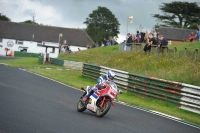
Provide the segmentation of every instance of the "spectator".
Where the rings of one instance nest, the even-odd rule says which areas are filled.
[[[143,32],[141,32],[141,43],[145,42],[144,41],[145,33]]]
[[[70,50],[68,44],[66,44],[66,52],[70,52],[68,51]]]
[[[192,42],[195,38],[195,36],[193,32],[191,32],[191,35],[190,33],[189,38],[190,42]]]
[[[165,46],[169,45],[168,44],[167,40],[165,39],[163,35],[160,35],[160,39],[161,41],[159,45],[161,46],[159,47]]]
[[[149,36],[149,34],[147,30],[144,37],[144,41],[146,42]]]
[[[200,29],[197,29],[197,34],[195,35],[196,41],[200,41]]]
[[[150,34],[146,41],[146,45],[144,46],[143,50],[146,52],[151,50],[151,46],[153,42],[153,36],[151,35]]]
[[[59,55],[61,52],[61,44],[59,44]]]
[[[130,51],[132,41],[132,37],[130,33],[127,34],[127,39],[126,44],[124,48],[125,51]]]
[[[140,43],[141,41],[141,36],[138,30],[136,35],[137,39],[137,43]]]
[[[106,46],[106,43],[107,41],[105,37],[103,41],[104,46]]]
[[[132,42],[137,43],[137,38],[134,34]]]
[[[101,45],[102,47],[105,46],[103,41]]]
[[[157,39],[155,38],[157,38],[157,34],[155,30],[153,32],[153,38]]]
[[[163,35],[159,35],[158,38],[159,40],[158,47],[163,53],[163,51],[165,47],[166,45],[167,47],[168,43],[166,39],[165,39]]]
[[[115,45],[113,44],[115,43],[113,37],[110,37],[110,41],[111,45]]]

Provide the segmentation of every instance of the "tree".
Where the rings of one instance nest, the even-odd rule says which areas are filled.
[[[11,21],[10,18],[7,17],[1,13],[0,14],[0,20],[7,21]]]
[[[156,14],[153,15],[153,17],[157,18],[161,23],[161,25],[168,26],[176,27],[181,28],[186,28],[190,27],[193,23],[197,23],[199,21],[200,17],[200,8],[196,2],[190,2],[192,3],[187,2],[173,1],[175,2],[167,3],[163,3],[163,5],[161,5],[159,9],[163,12],[164,12],[164,15]]]
[[[32,15],[32,20],[27,20],[21,23],[34,24],[39,24],[37,23],[36,23],[35,18],[36,16],[34,12]]]
[[[93,11],[89,16],[84,23],[85,24],[87,25],[86,31],[90,37],[94,40],[95,43],[99,43],[100,44],[103,40],[105,38],[109,38],[110,36],[119,38],[118,37],[119,31],[119,25],[120,25],[117,19],[111,11],[105,7],[100,7],[99,5],[98,9]]]
[[[31,20],[27,20],[21,23],[33,24],[39,24]]]

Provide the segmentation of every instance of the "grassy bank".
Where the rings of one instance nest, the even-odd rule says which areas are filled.
[[[69,70],[62,67],[51,65],[44,65],[38,64],[38,59],[36,58],[30,58],[26,57],[28,58],[19,58],[15,60],[0,60],[0,63],[6,63],[10,66],[17,67],[21,67],[25,68],[29,71],[39,74],[43,75],[50,78],[61,82],[70,86],[72,86],[76,88],[84,87],[88,85],[92,85],[96,83],[95,81],[88,78],[82,76],[82,72],[77,70]],[[126,92],[122,95],[118,95],[118,100],[128,103],[132,105],[161,112],[170,115],[189,121],[197,124],[200,125],[200,115],[198,114],[187,111],[182,110],[168,103],[152,99],[143,98],[131,93],[127,92]],[[44,69],[48,67],[53,69]],[[62,70],[59,69],[63,68],[62,69]]]
[[[98,65],[101,66],[105,66],[116,69],[138,74],[145,75],[150,77],[154,77],[172,81],[181,82],[194,85],[200,86],[200,81],[199,83],[200,75],[200,59],[194,61],[194,59],[189,56],[173,57],[174,56],[167,57],[160,54],[156,57],[154,54],[147,56],[143,51],[119,52],[118,47],[119,46],[108,46],[110,47],[105,47],[95,48],[71,54],[63,54],[58,57],[61,59],[72,60],[76,61],[85,62]],[[190,43],[173,43],[169,47],[171,50],[175,47],[181,51],[178,52],[180,52],[186,48],[190,49],[192,51],[199,47],[200,49],[200,42],[194,42]]]

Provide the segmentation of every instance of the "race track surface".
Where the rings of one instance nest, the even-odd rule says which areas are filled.
[[[4,65],[0,64],[0,133],[90,133],[94,132],[95,133],[200,133],[200,129],[175,121],[166,118],[147,112],[143,111],[130,107],[124,105],[118,104],[114,107],[111,107],[110,111],[102,118],[97,118],[92,112],[88,111],[82,112],[84,113],[77,112],[76,108],[79,98],[83,92],[66,86],[56,82],[34,74]]]

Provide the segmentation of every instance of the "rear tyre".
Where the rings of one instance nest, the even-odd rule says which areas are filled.
[[[80,99],[77,105],[77,110],[78,112],[82,112],[86,110],[86,108],[82,101],[80,100],[82,99]]]
[[[109,110],[111,106],[111,102],[109,101],[105,101],[103,107],[102,108],[98,107],[96,111],[96,116],[99,117],[103,117]]]

